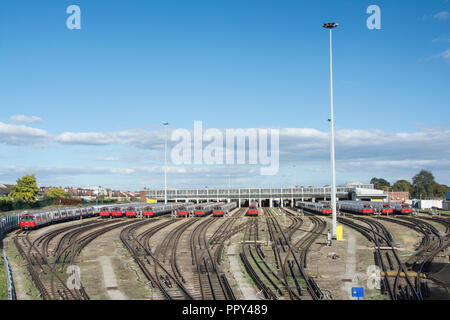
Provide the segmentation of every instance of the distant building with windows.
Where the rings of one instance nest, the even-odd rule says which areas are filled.
[[[11,187],[14,185],[4,184],[0,184],[0,198],[3,197],[8,197],[10,192],[11,192]]]

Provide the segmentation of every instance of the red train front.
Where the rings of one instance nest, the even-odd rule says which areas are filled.
[[[332,210],[331,205],[332,204],[326,203],[325,204],[324,203],[321,211],[323,213],[321,214],[328,215],[332,214]]]
[[[135,207],[131,206],[126,208],[125,213],[126,217],[133,218],[131,217],[136,217],[137,215],[137,211]]]
[[[189,212],[187,208],[188,207],[182,206],[177,209],[177,216],[183,217],[187,217],[189,214]]]
[[[205,216],[206,212],[205,213],[205,208],[202,206],[196,206],[194,212],[194,216],[198,216],[202,217]]]
[[[213,216],[217,216],[222,217],[224,216],[224,211],[222,207],[223,206],[215,206],[213,209],[213,213],[212,211]]]
[[[258,216],[259,212],[258,207],[257,209],[256,205],[250,205],[248,210],[247,213],[248,216]]]
[[[143,212],[143,216],[146,217],[150,217],[154,216],[154,211],[153,207],[149,206],[145,206],[147,207],[144,207]]]
[[[401,208],[400,210],[402,214],[411,214],[412,212],[412,207],[408,204],[402,204]]]
[[[370,204],[366,203],[363,205],[362,212],[364,214],[373,214],[374,212],[373,206]]]
[[[35,217],[31,214],[22,214],[19,219],[19,227],[24,230],[28,229],[32,229],[36,228],[36,224]]]
[[[113,218],[122,217],[123,213],[121,208],[119,207],[115,207],[111,208],[111,215]]]
[[[392,206],[390,204],[386,203],[384,203],[382,208],[381,211],[384,214],[393,214],[394,210]]]
[[[110,217],[110,211],[109,207],[103,207],[100,209],[99,216],[105,218]]]

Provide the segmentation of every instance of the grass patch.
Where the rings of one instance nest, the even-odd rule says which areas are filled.
[[[29,297],[26,299],[37,300],[43,300],[41,296],[39,291],[33,281],[30,275],[26,266],[26,262],[21,256],[19,252],[14,243],[10,243],[6,250],[7,255],[11,266],[16,265],[20,265],[20,273],[21,277],[25,283],[24,282],[25,290],[25,294]],[[16,290],[17,295],[17,285],[15,282]]]
[[[5,268],[3,260],[3,256],[0,260],[0,300],[7,300],[8,298],[7,284],[7,280],[6,275]]]
[[[439,210],[432,210],[438,214],[449,215],[450,215],[450,211],[441,210],[437,209]],[[420,210],[427,213],[431,213],[433,211],[430,209],[422,209],[424,210]]]

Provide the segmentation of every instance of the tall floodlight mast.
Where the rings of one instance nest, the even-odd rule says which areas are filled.
[[[331,180],[331,195],[332,217],[332,233],[333,239],[336,239],[337,216],[336,203],[336,193],[335,170],[335,161],[334,138],[334,130],[333,107],[333,83],[332,46],[332,29],[337,28],[338,24],[333,22],[330,22],[323,24],[323,28],[329,29],[330,37],[330,96],[331,106],[330,127],[330,142],[331,164],[331,171],[332,175]]]
[[[167,129],[166,129],[168,124],[170,124],[167,122],[162,122],[162,124],[165,128],[165,157],[164,174],[165,194],[165,204],[167,204]]]

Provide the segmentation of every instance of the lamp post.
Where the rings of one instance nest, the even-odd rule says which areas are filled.
[[[164,171],[164,175],[165,193],[165,204],[167,204],[167,125],[170,123],[166,122],[162,122],[163,127],[164,125],[165,131],[165,158]]]
[[[334,142],[334,131],[333,108],[333,79],[332,56],[332,29],[337,28],[338,24],[333,22],[323,23],[323,28],[329,29],[330,33],[330,89],[331,115],[329,120],[330,122],[330,139],[331,167],[332,176],[331,191],[332,219],[332,235],[333,239],[336,239],[337,216],[336,211],[336,194],[335,171],[335,165]]]

